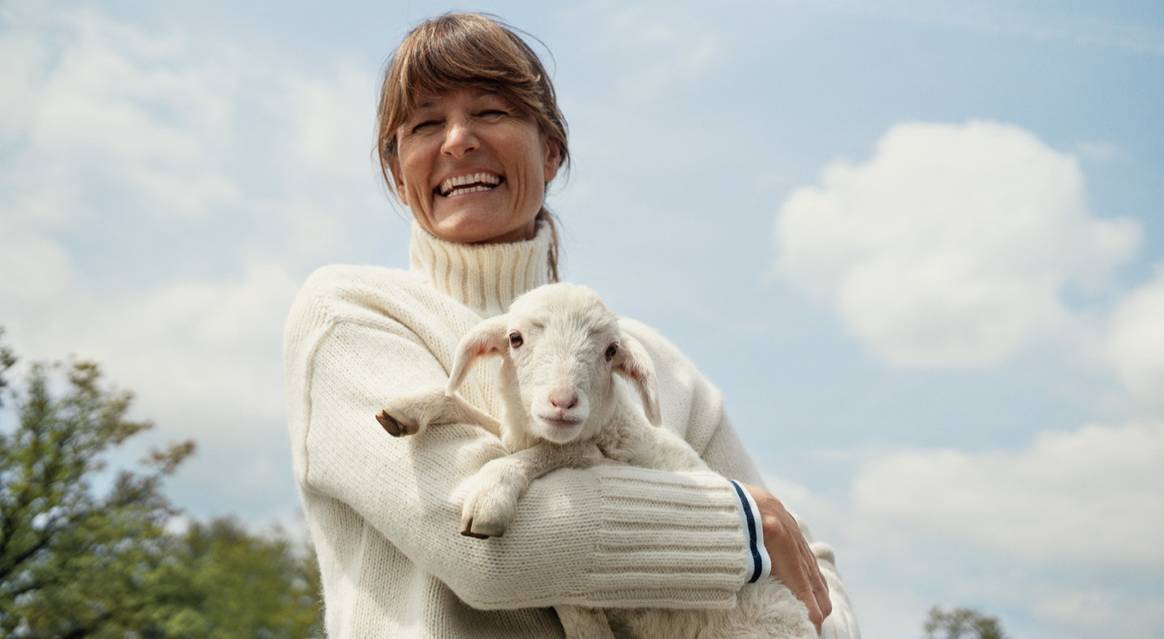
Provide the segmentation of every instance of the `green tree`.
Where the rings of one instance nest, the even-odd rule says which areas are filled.
[[[211,636],[223,639],[241,639],[322,636],[318,567],[314,556],[291,542],[280,532],[265,536],[253,535],[233,519],[223,518],[204,523],[194,523],[179,537],[164,578],[159,580],[157,587],[171,589],[178,597],[184,592],[190,600],[184,613],[171,619],[166,636]]]
[[[192,523],[183,534],[166,530],[177,510],[161,492],[162,484],[195,450],[190,440],[154,452],[136,466],[116,473],[109,489],[98,495],[91,483],[105,468],[110,453],[152,425],[128,418],[133,395],[104,386],[98,365],[85,361],[31,365],[19,392],[6,377],[17,361],[10,348],[0,346],[0,420],[16,419],[15,426],[0,422],[0,637],[140,637],[144,639],[195,637],[297,638],[319,634],[319,580],[315,560],[279,534],[256,537],[231,520],[217,520],[206,524]]]
[[[997,618],[981,614],[973,610],[964,608],[952,608],[948,612],[934,605],[930,610],[924,625],[927,639],[1007,639]]]
[[[6,377],[7,373],[15,363],[16,359],[10,348],[0,342],[0,408],[3,408],[4,404],[5,389],[7,388],[8,384]],[[3,327],[0,327],[0,339],[3,338],[4,331]]]

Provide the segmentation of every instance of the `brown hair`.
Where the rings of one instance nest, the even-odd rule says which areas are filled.
[[[390,192],[395,193],[391,164],[398,151],[396,131],[409,117],[419,98],[467,87],[483,88],[503,96],[526,116],[532,118],[548,141],[558,149],[561,168],[565,169],[569,160],[566,122],[557,104],[555,90],[538,56],[514,29],[495,17],[472,13],[448,13],[421,23],[408,34],[390,59],[383,82],[378,110],[377,152],[383,177]],[[559,236],[555,217],[543,206],[535,219],[550,226],[551,238],[548,272],[551,281],[558,281]]]

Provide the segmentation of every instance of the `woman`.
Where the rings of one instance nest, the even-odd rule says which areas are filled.
[[[743,583],[764,573],[762,553],[749,552],[748,512],[763,519],[763,543],[776,574],[804,601],[817,625],[827,615],[826,636],[858,636],[827,547],[821,545],[819,567],[792,517],[766,490],[722,410],[720,396],[675,347],[646,327],[628,320],[626,328],[642,342],[656,365],[663,422],[688,440],[714,470],[753,484],[738,492],[723,476],[709,473],[667,473],[612,465],[556,472],[536,481],[521,502],[516,523],[500,538],[480,540],[459,535],[458,485],[488,461],[506,453],[496,438],[472,426],[451,426],[401,441],[384,435],[372,417],[389,398],[445,384],[458,339],[484,316],[498,314],[520,293],[557,278],[557,239],[553,219],[543,205],[546,187],[568,160],[566,128],[547,75],[532,50],[508,28],[478,14],[449,14],[421,24],[401,44],[388,68],[380,100],[378,149],[386,182],[413,214],[410,271],[348,266],[325,267],[311,276],[293,305],[284,336],[294,468],[321,568],[328,636],[550,637],[563,635],[552,605],[690,607],[730,607]],[[467,400],[497,415],[496,363],[476,368],[461,389]]]

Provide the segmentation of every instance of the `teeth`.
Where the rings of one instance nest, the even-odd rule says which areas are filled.
[[[459,191],[465,193],[486,190],[501,183],[500,176],[490,173],[481,172],[478,173],[450,178],[441,183],[439,191],[445,195],[449,194],[452,190],[458,187],[470,184],[479,183],[490,185],[489,187],[475,187],[471,189]]]
[[[473,187],[457,189],[455,193],[451,193],[448,195],[459,195],[472,193],[479,192],[490,191],[494,187],[479,186],[475,186]]]

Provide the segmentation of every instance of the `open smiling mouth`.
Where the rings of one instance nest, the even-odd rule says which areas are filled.
[[[477,173],[456,177],[445,180],[433,191],[443,197],[452,197],[474,193],[489,191],[504,183],[505,177],[490,173]]]

